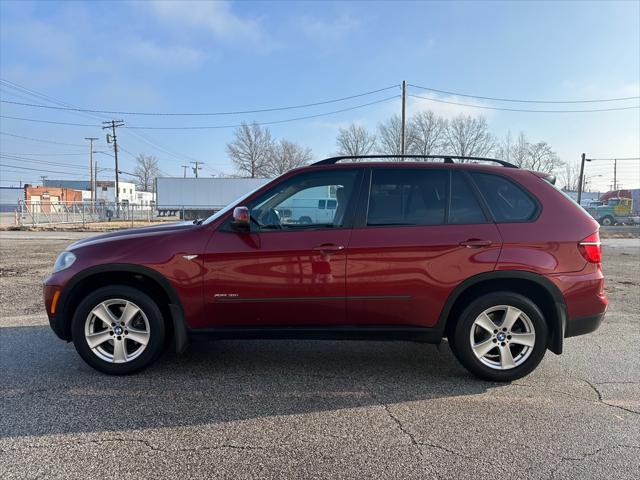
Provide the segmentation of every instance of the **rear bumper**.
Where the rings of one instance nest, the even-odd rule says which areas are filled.
[[[608,304],[608,300],[604,291],[604,278],[600,269],[595,266],[588,266],[584,271],[550,276],[550,278],[560,291],[564,299],[566,310],[566,319],[564,327],[564,338],[590,333],[597,329],[603,321]]]
[[[565,338],[587,334],[596,330],[601,324],[604,318],[605,314],[604,312],[593,316],[585,317],[574,319],[567,322],[565,333]]]

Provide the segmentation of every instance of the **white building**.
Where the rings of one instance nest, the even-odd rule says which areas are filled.
[[[118,199],[120,203],[148,207],[155,205],[155,194],[152,192],[137,191],[135,183],[119,181],[118,186],[119,192]],[[98,181],[96,185],[96,202],[114,203],[116,200],[115,185],[115,181]]]

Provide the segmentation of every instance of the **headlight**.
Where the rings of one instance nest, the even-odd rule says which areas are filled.
[[[67,268],[71,266],[75,261],[77,257],[73,253],[68,251],[64,251],[58,256],[54,265],[53,272],[54,273],[58,272]]]

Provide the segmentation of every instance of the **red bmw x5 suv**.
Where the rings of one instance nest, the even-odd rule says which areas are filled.
[[[130,374],[152,363],[169,344],[181,353],[193,338],[288,338],[396,340],[438,343],[445,337],[458,360],[476,376],[495,381],[510,381],[532,372],[548,349],[560,355],[564,338],[591,332],[600,325],[607,307],[597,222],[552,185],[553,178],[494,159],[422,156],[420,162],[363,161],[373,157],[337,157],[286,173],[205,220],[122,231],[77,241],[61,253],[44,288],[45,305],[53,331],[62,339],[73,342],[80,356],[92,367],[109,374]]]

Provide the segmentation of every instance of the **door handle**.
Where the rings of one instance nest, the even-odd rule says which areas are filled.
[[[464,246],[468,248],[477,248],[490,246],[492,243],[492,241],[488,240],[479,239],[475,238],[471,238],[466,240],[459,243],[460,246]]]
[[[344,246],[340,245],[332,244],[323,244],[312,248],[314,249],[311,249],[316,252],[321,252],[326,254],[330,254],[338,252],[344,250]]]

